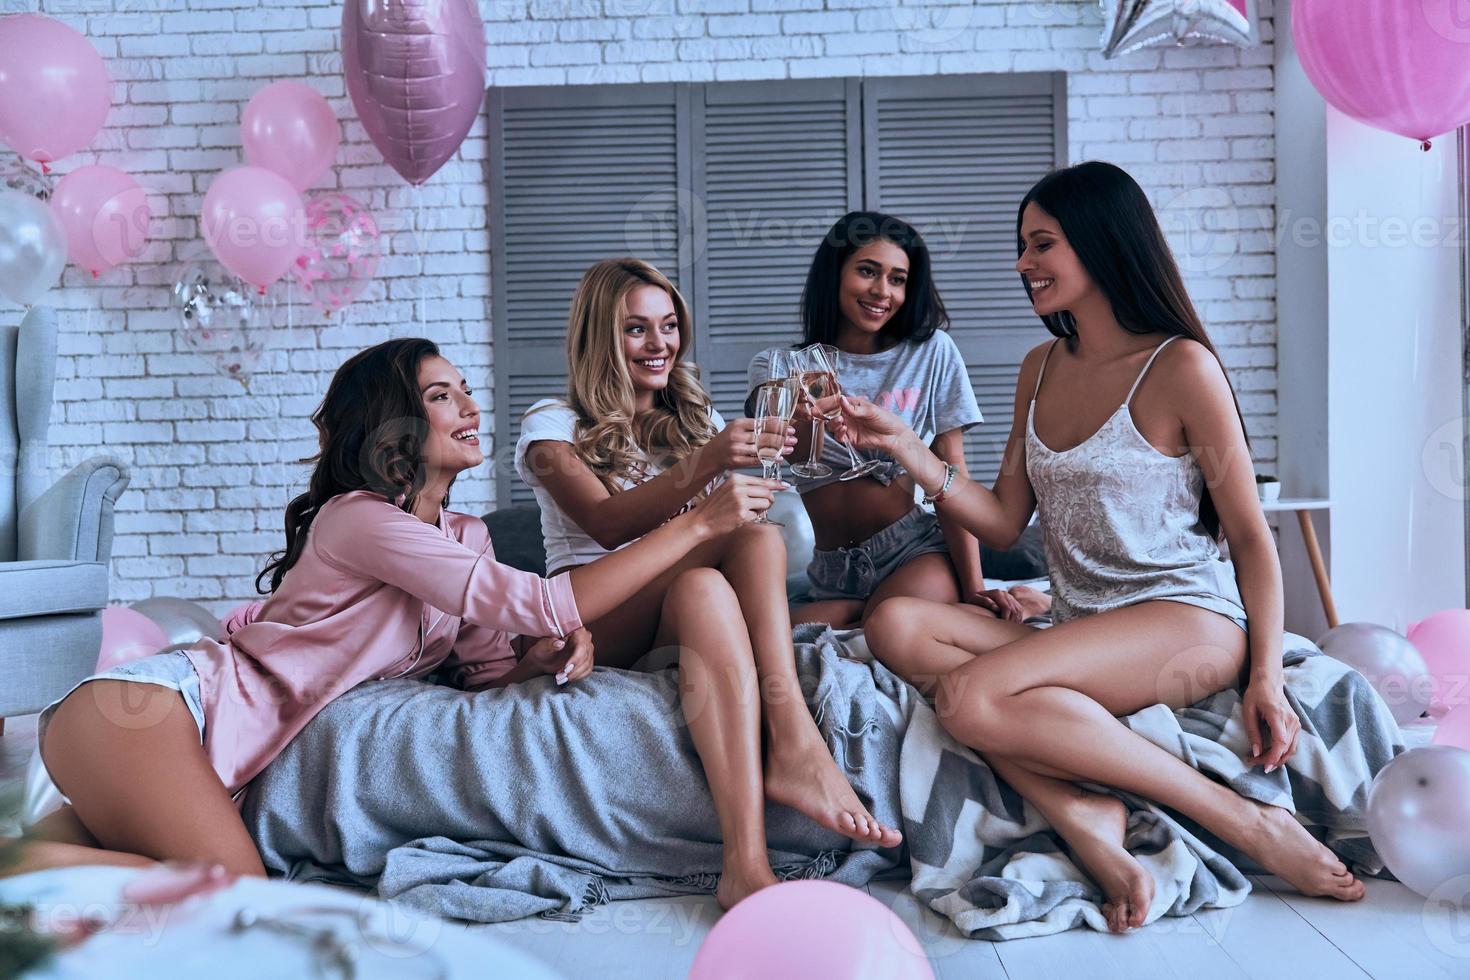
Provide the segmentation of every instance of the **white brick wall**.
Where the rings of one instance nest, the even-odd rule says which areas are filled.
[[[49,300],[64,311],[52,442],[58,468],[98,451],[114,452],[133,465],[133,485],[119,505],[112,595],[125,601],[166,594],[196,598],[218,611],[253,595],[252,578],[269,552],[282,545],[281,507],[303,485],[305,468],[294,462],[316,448],[308,417],[334,368],[356,349],[391,336],[424,334],[441,343],[488,405],[490,398],[490,292],[483,122],[472,131],[459,155],[416,193],[383,163],[356,121],[342,81],[337,41],[341,4],[327,0],[50,0],[45,10],[87,33],[105,57],[116,84],[113,110],[93,149],[60,162],[57,173],[95,161],[120,166],[154,191],[153,241],[145,257],[96,281],[72,268]],[[1232,371],[1260,461],[1275,462],[1276,396],[1271,1],[1263,0],[1262,46],[1150,50],[1109,62],[1096,53],[1101,18],[1093,0],[902,0],[479,0],[487,35],[491,85],[526,85],[1057,70],[1068,71],[1070,158],[1107,158],[1128,167],[1160,207],[1177,249],[1190,253],[1189,286]],[[244,104],[264,83],[285,78],[306,80],[329,99],[344,122],[345,141],[335,173],[313,190],[339,188],[365,201],[376,215],[389,249],[372,290],[338,322],[329,323],[302,307],[276,309],[275,340],[248,393],[219,376],[180,342],[169,292],[180,259],[200,237],[196,221],[204,191],[217,171],[243,161],[237,127]],[[472,513],[489,508],[495,478],[489,466],[455,486],[455,505]]]

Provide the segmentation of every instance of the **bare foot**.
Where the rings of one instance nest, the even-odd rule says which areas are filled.
[[[765,769],[764,786],[767,799],[793,808],[828,828],[860,842],[878,844],[883,847],[897,847],[902,841],[902,834],[896,829],[883,826],[865,808],[818,736],[810,738],[804,747],[791,746],[790,741],[772,736]]]
[[[727,866],[723,870],[715,893],[717,900],[723,909],[727,911],[740,901],[757,891],[778,883],[778,879],[769,867],[749,871]]]
[[[1054,822],[1054,827],[1067,844],[1085,871],[1105,894],[1102,909],[1111,932],[1119,933],[1144,925],[1154,894],[1154,878],[1124,847],[1127,822],[1127,810],[1123,800],[1113,796],[1079,790],[1082,798],[1073,800],[1067,812]]]
[[[1249,809],[1247,818],[1234,828],[1226,841],[1248,854],[1273,874],[1285,880],[1303,895],[1327,897],[1343,901],[1357,901],[1365,896],[1365,887],[1329,849],[1310,835],[1291,813],[1283,808],[1242,799]]]

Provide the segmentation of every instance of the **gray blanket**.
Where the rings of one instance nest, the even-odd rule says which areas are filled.
[[[608,900],[714,891],[722,848],[712,798],[683,720],[675,671],[634,672],[600,669],[583,682],[558,689],[549,677],[499,690],[469,694],[412,680],[362,684],[327,706],[251,786],[242,812],[269,870],[294,878],[377,886],[381,895],[442,915],[489,923],[536,914],[571,916]],[[882,667],[839,658],[840,646],[829,632],[813,626],[796,631],[799,674],[819,728],[862,800],[882,822],[898,824],[898,751],[916,694]],[[858,886],[901,863],[901,853],[859,846],[788,808],[770,805],[766,812],[772,865],[785,877],[824,877]]]
[[[1100,892],[1067,856],[1044,819],[992,773],[982,759],[942,731],[932,710],[920,705],[906,731],[900,763],[904,827],[911,854],[914,893],[934,911],[951,919],[962,933],[974,938],[1007,939],[1049,934],[1084,925],[1105,932]],[[1379,875],[1384,869],[1365,832],[1366,799],[1373,778],[1405,745],[1388,708],[1363,677],[1340,662],[1320,654],[1308,640],[1287,633],[1284,658],[1286,695],[1303,723],[1297,752],[1285,767],[1270,774],[1243,764],[1249,752],[1240,713],[1241,693],[1230,689],[1176,712],[1158,704],[1122,719],[1134,731],[1250,798],[1293,810],[1298,820],[1360,874]],[[1146,801],[1122,794],[1130,812],[1125,846],[1154,876],[1156,891],[1148,922],[1164,915],[1185,916],[1201,908],[1234,906],[1245,900],[1252,886],[1239,869],[1250,863],[1192,825]]]

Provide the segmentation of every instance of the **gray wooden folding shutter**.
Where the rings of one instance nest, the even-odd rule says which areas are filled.
[[[1024,353],[1048,336],[1030,307],[1016,272],[1015,218],[1017,205],[1031,185],[1052,168],[1065,164],[1066,103],[1064,74],[1021,73],[1011,74],[865,79],[863,85],[865,197],[867,208],[898,215],[920,228],[933,256],[936,280],[951,318],[951,334],[964,357],[986,421],[966,434],[967,462],[973,476],[988,483],[995,479],[1012,421],[1015,384]]]
[[[762,348],[790,345],[800,338],[799,302],[813,248],[835,219],[860,206],[862,198],[860,84],[855,78],[727,83],[698,86],[693,97],[693,296],[702,376],[717,408],[728,420],[743,416],[748,362]]]
[[[566,394],[565,336],[568,307],[577,283],[588,266],[602,258],[633,254],[652,262],[679,284],[680,247],[691,248],[684,209],[677,206],[680,187],[689,188],[687,139],[681,138],[680,115],[688,116],[688,86],[660,84],[553,88],[492,88],[488,96],[491,194],[496,487],[498,507],[533,499],[529,488],[514,474],[513,459],[522,413],[538,399]]]

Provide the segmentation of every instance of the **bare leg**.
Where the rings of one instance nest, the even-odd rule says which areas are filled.
[[[1005,781],[1040,812],[1065,841],[1107,898],[1102,909],[1114,932],[1143,923],[1153,894],[1153,879],[1123,847],[1127,816],[1125,804],[1119,798],[1089,792],[1068,782],[1035,773],[993,753],[985,753],[986,762]],[[865,633],[875,657],[926,695],[932,697],[943,677],[988,652],[1037,632],[1034,628],[977,614],[975,607],[952,605],[941,610],[923,599],[897,598],[886,601],[870,618]],[[957,644],[957,632],[965,635],[968,649]]]
[[[927,697],[932,697],[941,679],[984,653],[1020,639],[1034,632],[1033,628],[979,614],[977,607],[940,604],[923,599],[904,596],[886,600],[871,613],[864,629],[870,652],[886,667],[914,686]],[[947,631],[962,627],[967,637],[967,645],[963,647],[952,641]]]
[[[937,707],[941,723],[958,739],[991,757],[1002,757],[1033,771],[1117,787],[1181,811],[1306,894],[1353,900],[1363,897],[1363,887],[1328,849],[1316,841],[1287,811],[1245,799],[1122,725],[1116,718],[1157,702],[1179,707],[1236,683],[1246,659],[1246,635],[1222,616],[1180,603],[1157,600],[1072,621],[1028,636],[957,669],[939,687]]]
[[[769,734],[764,788],[769,799],[798,810],[822,825],[860,841],[893,848],[903,841],[899,830],[881,825],[861,802],[823,740],[803,696],[796,671],[784,588],[785,548],[779,536],[766,528],[744,527],[732,534],[721,568],[736,593],[750,637],[761,689],[764,730]]]
[[[678,578],[693,569],[718,569],[736,591],[740,641],[752,652],[765,704],[761,713],[773,752],[765,782],[768,798],[798,810],[828,828],[860,841],[896,847],[902,834],[879,824],[861,803],[822,740],[799,689],[792,650],[790,622],[784,587],[786,560],[784,545],[776,532],[769,528],[745,527],[699,547],[615,611],[589,625],[597,647],[597,662],[611,666],[632,667],[648,652],[666,609],[666,598]]]
[[[809,623],[824,623],[835,629],[854,628],[859,625],[865,602],[855,599],[823,600],[791,607],[791,620],[793,625]]]
[[[61,704],[48,725],[42,749],[44,761],[59,789],[70,798],[79,825],[105,849],[155,860],[172,859],[216,863],[234,874],[264,876],[265,871],[257,851],[235,807],[199,742],[198,730],[180,694],[160,686],[102,679],[84,684]]]
[[[863,616],[865,622],[884,601],[899,597],[912,597],[950,605],[961,600],[960,591],[953,565],[947,553],[932,552],[917,556],[906,562],[879,584],[868,600]]]
[[[659,640],[678,643],[682,702],[687,723],[713,796],[724,845],[722,877],[716,893],[721,906],[727,909],[751,893],[776,882],[766,851],[757,680],[737,599],[719,571],[692,568],[675,579],[664,602]]]

